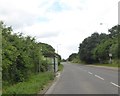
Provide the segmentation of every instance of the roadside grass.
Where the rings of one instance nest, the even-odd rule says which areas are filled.
[[[107,64],[109,63],[103,64],[96,63],[94,64],[90,64],[80,63],[78,64],[86,65],[90,65],[101,66],[112,67],[116,68],[120,68],[120,63],[119,63],[115,64],[117,63]]]
[[[5,86],[5,90],[3,86],[3,95],[1,96],[7,96],[5,95],[10,96],[18,96],[14,94],[24,94],[20,96],[22,96],[26,94],[30,94],[28,95],[32,94],[36,94],[41,91],[42,91],[45,85],[47,85],[50,81],[54,80],[54,76],[52,72],[44,72],[46,73],[42,73],[35,75],[31,76],[28,81],[24,82],[21,82],[12,86],[6,87]]]
[[[58,71],[62,71],[64,67],[61,63],[58,67]]]
[[[113,67],[120,68],[119,64],[91,64],[97,66],[102,66]]]
[[[100,66],[104,66],[111,67],[120,68],[120,60],[116,59],[117,60],[112,60],[112,63],[111,64],[107,63],[103,64],[94,64],[92,65]]]
[[[76,60],[70,61],[73,63],[71,64],[76,64],[89,65],[102,66],[111,67],[120,68],[120,60],[113,60],[111,64],[107,63],[103,64],[105,63],[101,64],[97,63],[93,64],[86,64],[86,63],[79,60],[80,61]]]
[[[83,64],[86,63],[82,61],[77,58],[75,58],[71,61],[70,62],[74,63],[72,64],[77,64],[75,63],[79,64]]]
[[[97,63],[93,64],[88,64],[84,63],[80,63],[78,64],[86,65],[90,65],[101,66],[112,67],[116,68],[120,68],[120,64],[113,63],[111,64],[105,63],[107,64],[101,64]]]

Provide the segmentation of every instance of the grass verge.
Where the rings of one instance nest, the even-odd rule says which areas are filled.
[[[112,62],[110,65],[109,63],[105,64],[96,64],[94,65],[101,66],[105,66],[109,67],[120,68],[120,60],[116,59],[112,60]]]
[[[5,86],[6,89],[3,88],[3,95],[1,96],[7,96],[5,95],[10,96],[17,96],[17,93],[19,95],[20,94],[36,94],[42,90],[43,90],[44,86],[50,82],[50,81],[54,79],[54,77],[53,73],[47,72],[43,73],[42,73],[35,75],[31,76],[29,80],[28,81],[19,83],[12,86],[6,87]],[[20,95],[22,96],[24,95]]]
[[[110,67],[119,68],[120,68],[120,60],[116,59],[111,61],[113,62],[111,64],[107,63],[103,64],[105,63],[101,64],[99,63],[91,64],[86,64],[86,63],[81,61],[78,63],[76,64],[89,65],[102,66]]]
[[[91,64],[97,66],[102,66],[111,67],[120,68],[120,66],[117,65],[119,64]]]
[[[80,63],[78,64],[86,65],[90,65],[101,66],[112,67],[116,68],[120,68],[119,64],[97,64],[99,63],[95,64],[90,64]]]
[[[64,67],[61,63],[58,67],[58,71],[62,71]]]

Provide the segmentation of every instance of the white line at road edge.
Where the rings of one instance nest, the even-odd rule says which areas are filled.
[[[94,75],[97,77],[102,80],[105,80],[103,78],[97,75]]]
[[[110,82],[111,84],[115,86],[120,88],[120,86],[112,82]]]

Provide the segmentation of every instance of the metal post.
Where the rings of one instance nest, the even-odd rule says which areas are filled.
[[[56,70],[55,66],[55,62],[56,64],[55,59],[55,55],[54,58],[54,73],[56,72],[55,68]]]
[[[39,60],[38,72],[40,72],[40,57]],[[40,56],[40,50],[39,52],[39,58]]]
[[[111,65],[112,61],[112,55],[113,54],[109,53],[109,57],[110,57],[109,62]]]

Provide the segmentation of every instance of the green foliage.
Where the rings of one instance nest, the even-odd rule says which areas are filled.
[[[72,61],[72,63],[83,63],[79,60],[78,56],[76,59],[75,57]]]
[[[47,54],[51,53],[54,54],[55,50],[52,46],[44,43],[37,43],[34,38],[33,38],[29,36],[26,37],[22,36],[22,33],[13,34],[12,29],[11,27],[8,27],[3,24],[3,22],[0,22],[0,29],[2,33],[2,67],[3,71],[2,69],[3,88],[4,88],[4,84],[9,84],[11,85],[28,80],[31,74],[36,74],[40,72],[44,72],[48,70],[48,63],[45,59],[44,61],[44,53]],[[42,51],[41,49],[42,47]]]
[[[59,64],[58,69],[58,71],[62,71],[64,67],[62,64]]]
[[[71,61],[79,56],[78,55],[77,53],[73,53],[69,56],[68,61]]]
[[[95,59],[105,61],[103,60],[109,59],[109,54],[110,52],[109,51],[112,44],[112,40],[110,39],[108,39],[106,40],[102,42],[100,42],[102,43],[98,45],[93,51],[94,57]]]
[[[43,43],[39,43],[39,44],[41,47],[42,54],[46,57],[53,56],[55,52],[55,49],[50,45]]]
[[[112,32],[108,35],[109,37],[110,38],[106,39],[99,44],[94,50],[93,52],[94,54],[95,59],[97,59],[101,62],[100,63],[104,62],[103,63],[107,60],[108,61],[110,57],[109,58],[109,53],[113,54],[112,55],[112,59],[117,59],[118,57],[118,49],[119,51],[118,46],[118,36],[116,32],[118,30],[114,28],[117,28],[116,26],[114,27],[113,26],[111,30],[110,28],[110,32]]]
[[[109,36],[110,38],[114,38],[118,37],[118,33],[120,32],[120,25],[117,25],[108,30],[110,32]]]
[[[78,53],[81,60],[86,62],[87,63],[91,63],[95,62],[95,59],[93,57],[93,49],[98,45],[99,45],[100,42],[106,37],[107,38],[106,34],[103,34],[103,33],[99,35],[98,33],[94,33],[89,37],[84,39],[84,41],[80,44],[79,51]]]
[[[96,66],[100,66],[113,67],[118,68],[119,66],[120,69],[120,66],[117,64],[119,63],[114,63],[114,60],[112,64],[106,63],[108,64],[104,63],[99,64],[101,63],[97,64],[92,64]],[[116,59],[115,62],[117,61]]]
[[[61,56],[60,55],[56,53],[58,60],[58,67],[61,63]]]
[[[120,59],[120,27],[118,29],[118,59]],[[120,25],[117,25],[119,26],[120,26]],[[120,63],[120,62],[119,61],[119,63]]]
[[[109,34],[103,34],[103,33],[101,34],[95,33],[91,35],[91,36],[84,39],[82,43],[81,43],[79,48],[79,52],[78,52],[80,60],[84,61],[82,62],[91,63],[108,63],[110,56],[109,58],[109,53],[113,54],[112,55],[112,59],[116,59],[120,58],[120,38],[119,40],[120,34],[120,25],[117,25],[115,26],[110,29],[109,30]]]
[[[5,96],[7,93],[7,96],[14,96],[12,95],[16,96],[17,94],[21,95],[19,94],[24,94],[20,96],[23,96],[25,94],[36,94],[41,91],[44,87],[44,85],[45,85],[50,82],[50,81],[54,79],[54,74],[50,72],[44,72],[46,73],[41,73],[36,75],[32,75],[26,82],[21,82],[15,85],[9,87],[8,85],[3,91],[3,95],[1,96]]]

